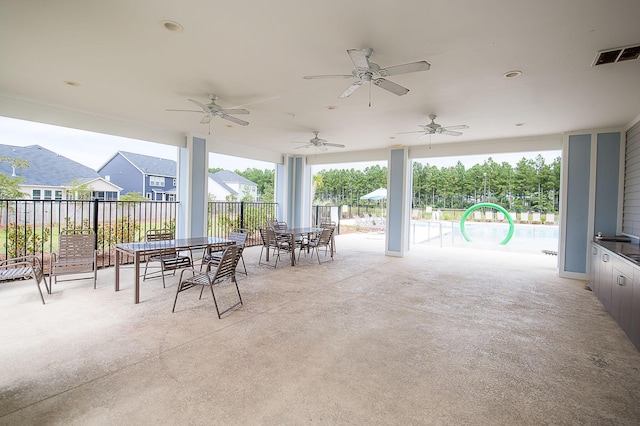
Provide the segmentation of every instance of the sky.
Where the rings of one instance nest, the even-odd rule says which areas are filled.
[[[4,117],[0,116],[0,144],[20,146],[39,145],[65,157],[96,170],[100,168],[119,151],[124,151],[160,157],[177,161],[177,148],[172,146],[56,126]],[[243,171],[249,168],[270,169],[274,167],[273,163],[211,153],[209,160],[209,167],[223,167],[229,170],[238,170]],[[478,164],[482,164],[489,156],[469,156],[467,157],[448,157],[428,159],[428,164],[440,167],[454,166],[458,161],[462,161],[466,168]],[[504,154],[494,154],[490,157],[497,163],[507,162],[514,165],[524,157],[535,158],[539,152]],[[386,166],[386,162],[365,162],[359,163],[332,164],[330,167],[316,166],[312,169],[314,173],[323,169],[355,168],[360,170],[376,164]],[[560,155],[559,151],[540,152],[549,164]]]
[[[39,145],[58,154],[96,170],[100,168],[119,151],[123,151],[155,156],[177,161],[177,147],[92,132],[9,118],[0,116],[0,144],[18,146]],[[210,154],[209,167],[224,167],[231,170],[244,170],[251,167],[261,169],[274,168],[273,163],[252,160],[218,154]]]

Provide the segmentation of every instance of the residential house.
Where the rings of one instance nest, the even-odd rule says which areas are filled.
[[[122,151],[118,151],[114,156],[105,163],[98,171],[103,178],[120,186],[123,194],[136,192],[153,201],[176,201],[176,189],[177,163],[173,160]]]
[[[103,200],[118,200],[121,188],[115,184],[104,179],[94,170],[81,164],[38,145],[24,146],[0,145],[0,156],[27,161],[29,165],[21,168],[13,167],[9,161],[0,161],[0,173],[24,179],[19,189],[29,198],[39,200],[58,200],[78,198],[77,187],[81,185],[91,189],[91,198]]]
[[[229,170],[224,170],[213,173],[209,173],[208,186],[208,194],[217,201],[221,201],[242,200],[246,195],[250,196],[252,201],[255,201],[257,197],[257,184]]]

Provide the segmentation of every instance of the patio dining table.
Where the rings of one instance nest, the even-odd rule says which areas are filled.
[[[194,237],[190,238],[157,241],[122,243],[116,245],[115,274],[115,291],[120,291],[120,268],[123,256],[134,256],[134,268],[135,272],[134,279],[134,303],[137,304],[140,300],[140,261],[143,256],[155,254],[168,249],[174,249],[181,251],[204,249],[209,253],[213,251],[223,250],[227,246],[235,244],[233,240],[215,237]]]
[[[322,232],[323,228],[315,227],[301,227],[299,228],[288,228],[274,229],[276,236],[283,236],[288,238],[291,249],[291,265],[294,266],[295,264],[295,237],[300,236],[309,238],[312,234]],[[268,257],[268,250],[267,255]]]

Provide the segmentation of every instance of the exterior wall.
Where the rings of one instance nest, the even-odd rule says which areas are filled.
[[[109,181],[122,188],[121,194],[126,194],[130,192],[138,192],[144,196],[146,188],[143,185],[144,180],[141,172],[127,160],[118,154],[110,161],[98,171],[99,175],[104,178],[109,177]]]
[[[174,183],[175,177],[171,176],[153,175],[154,174],[148,175],[144,174],[144,178],[146,190],[142,195],[146,196],[150,199],[156,201],[168,201],[168,196],[167,192],[171,191],[175,193],[176,187]],[[152,181],[158,178],[164,178],[164,184],[160,186],[152,185]]]
[[[208,180],[208,194],[215,196],[215,201],[226,201],[230,193],[217,182],[209,177]]]

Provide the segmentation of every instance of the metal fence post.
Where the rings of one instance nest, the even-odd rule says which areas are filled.
[[[98,250],[98,210],[99,202],[98,198],[95,198],[93,204],[93,231],[95,236],[96,236],[94,244],[94,249]]]
[[[244,229],[245,228],[244,223],[244,211],[245,203],[246,202],[242,201],[240,203],[240,216],[239,227],[240,229]]]

